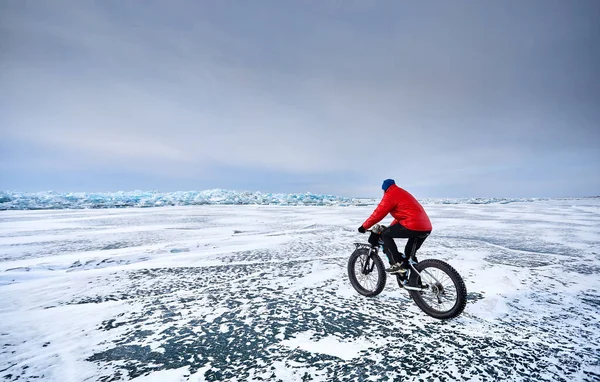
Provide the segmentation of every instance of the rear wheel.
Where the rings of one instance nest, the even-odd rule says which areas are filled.
[[[462,313],[466,305],[466,287],[462,278],[458,272],[450,265],[442,261],[434,259],[430,259],[417,263],[415,267],[421,275],[421,278],[416,272],[412,271],[407,285],[414,286],[427,286],[423,291],[408,291],[417,306],[427,314],[435,318],[442,319],[448,319],[456,317]]]
[[[372,253],[366,248],[359,248],[351,255],[348,264],[348,273],[350,281],[355,290],[362,295],[369,297],[375,296],[381,293],[385,286],[386,280],[386,276],[383,263],[381,259],[376,253]]]

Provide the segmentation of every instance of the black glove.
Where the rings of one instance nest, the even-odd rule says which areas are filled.
[[[358,228],[358,232],[361,233],[365,233],[366,231],[366,230],[362,225]]]

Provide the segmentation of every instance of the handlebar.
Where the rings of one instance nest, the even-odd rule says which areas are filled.
[[[373,225],[371,229],[368,229],[364,231],[367,232],[378,234],[382,233],[387,227],[384,225],[376,224],[374,225]]]

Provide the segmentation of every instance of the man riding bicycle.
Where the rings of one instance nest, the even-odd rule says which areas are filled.
[[[385,248],[389,251],[388,256],[391,265],[385,272],[404,274],[408,268],[408,257],[404,258],[397,248],[394,238],[408,238],[405,250],[407,257],[415,244],[415,251],[414,256],[425,240],[427,235],[431,233],[432,226],[428,216],[419,202],[409,193],[396,185],[394,179],[386,179],[382,185],[384,195],[381,201],[369,218],[358,228],[359,233],[364,233],[375,224],[382,220],[389,213],[394,217],[394,221],[386,228],[381,233]],[[372,234],[369,242],[373,245],[377,245],[378,234]]]

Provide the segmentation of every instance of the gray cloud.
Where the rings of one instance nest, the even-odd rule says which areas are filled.
[[[600,73],[600,29],[597,22],[600,10],[596,2],[440,2],[415,4],[408,2],[328,3],[260,2],[245,3],[149,2],[77,2],[47,3],[14,1],[1,4],[0,37],[3,48],[0,83],[7,91],[0,95],[1,124],[5,139],[47,149],[48,161],[58,170],[62,159],[65,171],[81,170],[119,167],[131,176],[156,174],[165,183],[169,177],[206,177],[208,186],[256,187],[256,182],[231,183],[228,178],[242,170],[263,178],[263,189],[295,191],[293,177],[311,191],[365,195],[376,194],[381,179],[395,176],[408,188],[424,196],[489,196],[580,195],[597,193],[600,181],[581,181],[582,169],[597,173],[600,168]],[[27,148],[5,159],[27,172]],[[39,170],[39,159],[29,165]],[[289,186],[276,183],[285,177]]]

